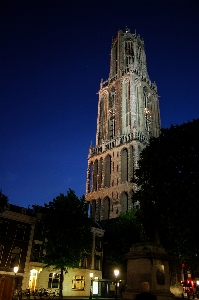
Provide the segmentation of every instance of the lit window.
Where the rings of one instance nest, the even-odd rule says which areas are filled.
[[[55,273],[50,273],[49,275],[48,288],[57,288],[59,287],[60,275],[61,274]]]
[[[83,276],[75,275],[77,276],[73,276],[72,285],[72,290],[84,290],[85,288],[85,277]]]

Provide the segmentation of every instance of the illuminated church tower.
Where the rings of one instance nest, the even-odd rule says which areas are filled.
[[[133,201],[132,195],[136,187],[134,183],[134,174],[137,167],[140,153],[148,142],[150,136],[158,137],[160,130],[160,120],[158,96],[156,84],[151,82],[148,74],[144,44],[139,35],[131,34],[128,28],[126,32],[118,31],[117,37],[112,40],[111,50],[110,71],[109,78],[105,81],[101,81],[99,94],[96,141],[96,147],[90,146],[88,158],[87,180],[86,189],[86,200],[90,202],[90,207],[91,217],[96,221],[114,218],[119,216],[120,212],[125,211],[138,204]]]

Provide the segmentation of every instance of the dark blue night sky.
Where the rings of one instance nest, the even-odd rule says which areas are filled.
[[[78,196],[85,194],[88,149],[91,141],[95,146],[95,139],[99,83],[102,78],[107,80],[109,73],[109,66],[111,39],[116,36],[119,29],[125,31],[126,25],[132,32],[136,31],[144,39],[148,66],[148,72],[151,80],[156,82],[160,98],[160,111],[162,127],[168,127],[172,124],[180,124],[199,117],[199,0],[193,0],[124,1],[105,0],[81,1],[30,1],[1,1],[1,52],[0,133],[0,188],[9,199],[10,203],[26,207],[30,205],[47,203],[61,193],[65,193],[70,188],[74,190]]]

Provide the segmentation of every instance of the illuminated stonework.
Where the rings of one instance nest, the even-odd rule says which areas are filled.
[[[125,32],[119,31],[117,37],[112,41],[111,50],[110,73],[108,80],[100,82],[97,125],[96,140],[96,147],[90,146],[88,158],[87,180],[86,187],[86,200],[90,202],[91,215],[94,220],[98,221],[117,217],[121,211],[127,210],[138,203],[133,203],[132,194],[136,187],[134,183],[135,170],[138,166],[138,159],[142,150],[148,142],[150,136],[158,137],[160,130],[160,120],[158,94],[156,84],[151,82],[147,70],[146,57],[144,47],[144,41],[140,39],[140,35],[132,34],[128,28]]]

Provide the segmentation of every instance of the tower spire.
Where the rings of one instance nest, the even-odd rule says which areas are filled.
[[[141,152],[148,142],[150,136],[158,137],[160,129],[159,107],[157,89],[156,85],[152,84],[147,71],[146,56],[143,41],[136,34],[131,34],[127,26],[125,32],[119,30],[117,36],[111,43],[110,74],[108,80],[102,80],[100,84],[98,108],[96,139],[96,146],[90,149],[88,160],[87,182],[86,193],[86,200],[91,203],[91,216],[97,221],[117,217],[120,212],[128,210],[133,205],[131,200],[132,194],[136,187],[134,180],[134,174],[138,164],[138,160]]]

